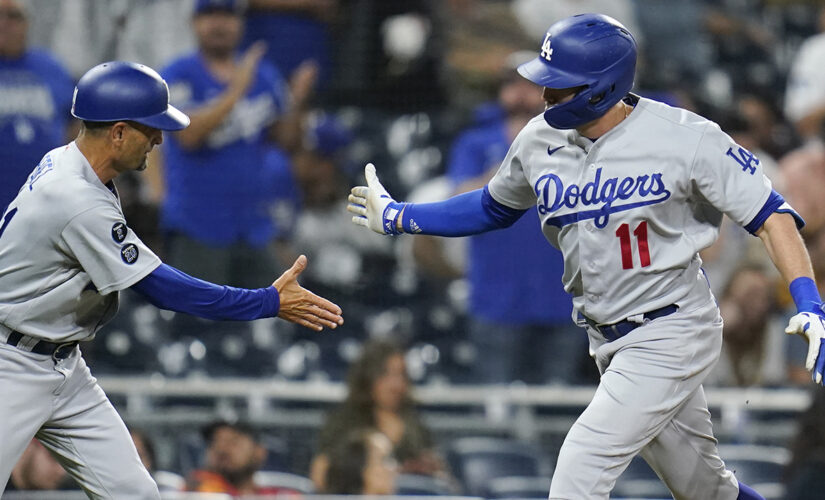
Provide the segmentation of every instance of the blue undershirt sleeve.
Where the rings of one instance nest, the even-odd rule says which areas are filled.
[[[258,289],[246,289],[214,284],[188,275],[173,267],[162,263],[157,269],[131,287],[146,298],[151,303],[159,308],[180,312],[212,320],[235,320],[244,321],[277,316],[280,303],[278,291],[272,286]]]
[[[415,204],[405,204],[402,224],[405,232],[454,237],[471,235],[508,227],[517,221],[526,211],[508,207],[494,200],[486,187],[461,194],[440,202]]]

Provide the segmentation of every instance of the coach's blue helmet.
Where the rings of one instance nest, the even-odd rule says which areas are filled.
[[[545,119],[552,127],[560,129],[572,129],[597,119],[626,95],[632,87],[634,78],[637,50],[635,39],[625,27],[613,18],[599,14],[581,14],[559,21],[551,26],[545,36],[538,57],[518,67],[518,72],[527,79],[543,87],[558,89],[584,87],[571,101],[549,107],[544,114]]]
[[[80,78],[75,89],[71,112],[73,116],[84,121],[100,122],[132,121],[161,130],[180,130],[186,128],[190,122],[189,118],[181,111],[169,104],[169,90],[167,84],[155,70],[143,65],[129,62],[115,61],[103,63],[92,68]]]

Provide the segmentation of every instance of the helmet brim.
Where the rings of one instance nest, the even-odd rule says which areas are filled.
[[[190,118],[183,112],[171,105],[169,105],[166,111],[147,117],[137,119],[133,118],[131,120],[156,129],[167,131],[174,131],[181,130],[189,126],[190,122]]]
[[[589,82],[583,80],[581,75],[575,75],[550,66],[542,57],[537,57],[529,61],[518,66],[517,70],[520,75],[530,81],[540,86],[555,89],[562,89],[578,87],[588,85]]]

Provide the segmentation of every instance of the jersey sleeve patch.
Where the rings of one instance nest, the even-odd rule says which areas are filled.
[[[137,245],[130,243],[122,246],[120,251],[122,260],[127,264],[130,265],[134,264],[137,260],[139,256],[139,251]]]
[[[117,243],[122,243],[126,239],[128,232],[128,228],[126,224],[122,222],[117,222],[112,226],[111,233],[112,239]]]

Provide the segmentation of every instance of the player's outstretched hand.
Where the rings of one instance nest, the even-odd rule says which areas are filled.
[[[374,165],[370,163],[365,166],[365,175],[368,186],[359,186],[352,188],[351,193],[348,198],[348,211],[353,214],[352,220],[355,224],[367,227],[380,234],[400,234],[401,232],[398,228],[398,220],[404,207],[404,203],[400,203],[391,198],[378,179]]]
[[[819,314],[808,312],[802,312],[790,318],[789,323],[785,330],[789,334],[797,334],[806,338],[809,343],[809,347],[806,362],[806,369],[812,372],[812,378],[815,383],[819,384],[823,382],[823,372],[825,372],[825,343],[822,342],[825,337],[825,321]]]
[[[307,266],[307,259],[305,255],[300,255],[289,270],[285,271],[272,285],[278,290],[280,298],[280,308],[278,317],[321,332],[324,327],[333,329],[343,324],[342,311],[340,307],[302,287],[296,279]]]

